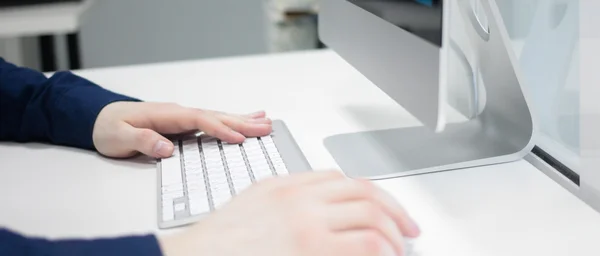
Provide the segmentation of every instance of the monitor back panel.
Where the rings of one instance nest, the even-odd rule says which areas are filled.
[[[411,1],[371,1],[349,0],[324,0],[321,4],[319,30],[321,40],[378,87],[397,102],[425,125],[438,131],[444,130],[445,118],[443,107],[446,99],[445,90],[446,60],[447,56],[444,52],[445,36],[439,33],[443,30],[442,18],[433,11],[418,12],[430,8]],[[429,15],[428,22],[416,27],[414,21],[406,21],[400,17],[408,15]],[[402,16],[397,12],[407,12]]]

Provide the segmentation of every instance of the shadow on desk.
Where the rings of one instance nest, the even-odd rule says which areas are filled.
[[[106,157],[102,155],[95,151],[76,148],[64,146],[40,143],[16,143],[11,142],[7,143],[2,144],[16,146],[30,150],[36,151],[53,150],[59,150],[63,152],[67,152],[70,154],[82,155],[91,156],[96,158],[107,163],[121,167],[129,168],[133,168],[142,166],[146,167],[149,165],[156,165],[156,160],[152,158],[140,154],[127,158],[118,159]],[[36,159],[29,159],[32,161],[36,161]]]
[[[459,124],[448,124],[444,132],[438,133],[422,125],[407,114],[403,114],[394,109],[381,106],[354,106],[346,106],[341,114],[346,115],[365,131],[335,135],[325,139],[324,145],[344,172],[350,177],[368,177],[374,179],[382,179],[419,174],[425,172],[430,172],[441,167],[469,161],[476,159],[484,159],[504,155],[513,154],[514,147],[510,141],[503,141],[482,135],[486,132],[477,121],[464,122]],[[394,127],[380,129],[385,125]],[[489,148],[490,143],[495,146]]]

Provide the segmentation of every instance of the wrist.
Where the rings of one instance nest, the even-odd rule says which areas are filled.
[[[174,248],[177,248],[172,236],[163,236],[157,238],[159,245],[161,251],[163,256],[177,256],[177,252],[174,252]]]
[[[158,238],[159,245],[163,255],[166,256],[186,256],[194,254],[189,247],[189,243],[186,242],[186,237],[181,234],[172,235],[164,236]]]

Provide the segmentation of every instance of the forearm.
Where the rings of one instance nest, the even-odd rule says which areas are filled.
[[[29,238],[11,231],[0,229],[0,255],[31,256],[46,256],[83,255],[87,256],[122,255],[133,255],[156,256],[162,255],[161,249],[155,236],[151,235],[130,236],[126,237],[84,240],[58,240],[54,241],[40,238]]]
[[[40,141],[82,148],[93,149],[92,134],[95,120],[102,108],[115,101],[137,101],[135,99],[111,92],[87,80],[68,72],[58,72],[48,79],[42,73],[29,69],[15,66],[0,59],[0,140],[8,140],[21,142]]]

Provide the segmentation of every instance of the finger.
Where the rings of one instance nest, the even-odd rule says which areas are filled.
[[[336,171],[312,171],[308,172],[304,172],[292,174],[285,176],[280,176],[262,180],[258,182],[259,184],[266,183],[271,183],[271,185],[264,186],[268,189],[283,188],[287,188],[297,186],[311,185],[330,182],[330,181],[340,179],[346,179],[342,172]]]
[[[340,179],[326,183],[320,183],[307,190],[311,193],[327,202],[332,203],[349,201],[358,200],[374,200],[375,196],[373,190],[362,183],[354,179],[348,178],[343,178],[345,179]]]
[[[258,111],[256,112],[244,115],[244,117],[252,119],[266,118],[266,112],[264,111]]]
[[[389,243],[397,254],[402,254],[404,243],[403,236],[392,218],[375,202],[363,201],[355,201],[348,203],[334,205],[326,214],[327,223],[329,223],[330,227],[333,231],[345,231],[361,229],[371,229],[380,233]]]
[[[408,214],[402,206],[391,196],[386,192],[375,185],[371,182],[366,180],[358,180],[371,190],[374,192],[370,194],[375,195],[375,199],[384,209],[392,218],[401,230],[404,235],[413,238],[420,236],[420,231],[416,223]]]
[[[244,119],[245,122],[253,124],[267,124],[271,125],[272,124],[272,120],[268,118],[257,118],[255,119]]]
[[[238,132],[234,130],[225,124],[220,120],[213,115],[204,113],[197,116],[196,120],[198,129],[202,131],[208,135],[220,139],[225,142],[230,143],[236,144],[244,142],[246,137]]]
[[[342,232],[336,235],[333,242],[335,250],[334,252],[336,255],[353,256],[403,256],[403,254],[395,254],[393,249],[386,243],[384,238],[377,232],[373,230],[365,229],[363,230],[357,230]]]
[[[156,103],[146,109],[142,116],[142,122],[134,122],[130,123],[132,126],[142,128],[148,128],[156,131],[162,134],[175,134],[191,132],[198,130],[198,120],[205,112],[195,109],[182,107],[176,104]]]
[[[416,224],[399,203],[382,190],[377,187],[369,181],[346,178],[326,183],[320,183],[307,190],[320,198],[329,202],[338,202],[358,200],[366,200],[375,202],[381,206],[392,218],[401,230],[403,234],[409,237],[416,237],[420,235],[420,230]]]
[[[128,144],[127,146],[134,150],[151,157],[158,158],[164,158],[169,157],[173,154],[174,146],[170,140],[168,140],[156,132],[150,129],[135,128],[128,125],[121,134],[124,138],[124,141]]]
[[[268,118],[266,118],[266,113],[263,111],[256,112],[251,114],[244,115],[240,115],[211,110],[210,112],[215,114],[215,116],[220,117],[232,117],[240,120],[241,121],[256,124],[272,124],[272,120]]]
[[[212,113],[216,115],[218,114],[227,115],[238,117],[243,119],[247,121],[253,119],[257,119],[266,118],[266,112],[264,111],[258,111],[251,113],[242,115],[224,112],[220,111],[212,110],[204,110],[202,111],[207,111]]]
[[[231,143],[240,143],[244,141],[245,137],[238,132],[231,133],[231,129],[215,117],[218,115],[228,115],[224,113],[216,111],[182,107],[181,105],[166,103],[155,103],[153,107],[147,109],[147,117],[141,121],[129,123],[136,127],[140,127],[152,129],[163,134],[175,134],[200,130],[210,135]],[[270,123],[270,120],[253,120],[254,123]],[[239,116],[240,119],[251,119]]]
[[[241,118],[228,115],[224,115],[220,114],[222,115],[217,115],[217,118],[224,124],[228,126],[232,129],[248,137],[257,137],[269,135],[272,131],[272,125],[265,120],[265,123],[254,123],[245,121]],[[260,120],[259,118],[254,120]]]

